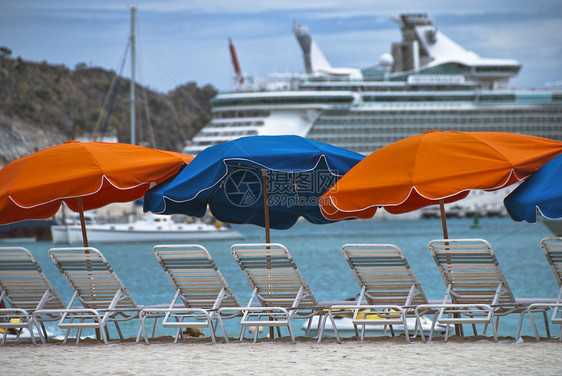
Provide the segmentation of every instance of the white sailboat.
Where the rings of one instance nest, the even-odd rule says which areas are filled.
[[[94,243],[120,243],[174,241],[197,241],[243,239],[242,235],[225,224],[216,221],[208,223],[200,219],[193,219],[183,216],[179,219],[166,215],[159,215],[148,213],[126,223],[97,223],[94,216],[88,215],[86,230],[89,242]],[[83,241],[80,223],[74,222],[60,225],[51,226],[53,244],[79,244]]]

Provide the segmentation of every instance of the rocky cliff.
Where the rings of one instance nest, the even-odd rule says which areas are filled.
[[[117,76],[115,72],[79,64],[73,69],[60,65],[24,61],[20,58],[12,59],[4,48],[0,57],[0,167],[13,160],[38,150],[69,140],[83,137],[116,136],[119,142],[130,142],[130,80]],[[210,99],[216,95],[216,90],[210,85],[200,88],[194,83],[188,83],[164,94],[155,92],[137,84],[136,96],[137,100],[136,115],[137,142],[161,149],[180,151],[185,140],[190,138],[210,120]],[[109,109],[110,117],[106,116]]]

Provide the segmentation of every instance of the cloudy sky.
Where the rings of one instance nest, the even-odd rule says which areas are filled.
[[[339,0],[271,0],[267,1],[225,0],[141,0],[134,2],[118,0],[0,0],[0,45],[12,49],[14,58],[65,65],[73,69],[79,62],[117,71],[127,44],[130,27],[130,6],[137,6],[137,81],[155,90],[165,93],[180,84],[195,80],[199,85],[210,84],[221,90],[228,90],[232,84],[233,70],[228,50],[228,37],[233,39],[243,72],[249,75],[303,71],[301,52],[291,31],[293,21],[305,24],[333,66],[362,68],[375,64],[382,53],[389,52],[391,43],[401,39],[398,27],[390,19],[406,12],[426,12],[434,19],[437,27],[458,43],[484,57],[514,58],[523,64],[522,72],[511,82],[514,87],[539,87],[562,80],[562,0],[482,0],[462,1],[440,0],[396,0],[392,1],[364,0],[347,1]],[[123,74],[130,76],[129,61]]]

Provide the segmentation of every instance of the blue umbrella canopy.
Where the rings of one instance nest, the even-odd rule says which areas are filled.
[[[344,174],[362,159],[363,155],[327,144],[296,136],[251,136],[245,137],[207,148],[203,151],[173,179],[152,188],[145,194],[144,211],[167,214],[184,214],[197,217],[205,215],[208,205],[213,216],[222,222],[242,224],[253,224],[266,227],[264,197],[264,193],[268,196],[269,227],[275,229],[289,229],[302,216],[312,223],[319,224],[334,222],[323,217],[318,204],[318,198]],[[266,178],[265,190],[263,174]]]
[[[536,222],[536,213],[538,208],[544,217],[553,219],[562,217],[562,155],[559,155],[545,164],[504,199],[504,203],[510,216],[516,221],[520,221],[524,220],[531,223]]]

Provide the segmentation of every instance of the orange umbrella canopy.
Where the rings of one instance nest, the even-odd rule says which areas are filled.
[[[374,214],[378,206],[384,206],[388,212],[396,214],[408,212],[443,201],[452,202],[466,197],[471,189],[493,190],[502,188],[525,179],[551,159],[562,152],[562,142],[533,136],[498,132],[473,132],[431,131],[416,136],[412,136],[377,150],[369,155],[350,170],[329,190],[321,198],[320,203],[323,214],[329,219],[339,219],[349,217],[369,218]]]
[[[63,200],[74,212],[79,212],[78,202],[77,198],[81,198],[84,210],[95,209],[114,202],[127,202],[141,198],[152,183],[158,183],[176,174],[183,166],[191,161],[194,157],[178,153],[165,151],[127,144],[115,143],[69,141],[63,144],[44,149],[7,164],[0,172],[0,224],[11,223],[26,219],[40,219],[52,217],[58,210]]]

